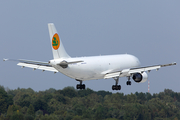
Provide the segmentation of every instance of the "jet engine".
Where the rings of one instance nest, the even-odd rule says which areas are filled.
[[[146,82],[148,78],[148,76],[146,72],[142,72],[144,73],[135,73],[132,77],[135,82],[140,83]]]

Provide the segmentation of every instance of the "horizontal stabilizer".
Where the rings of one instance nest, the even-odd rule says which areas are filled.
[[[73,64],[81,62],[84,62],[82,61],[78,61],[68,62],[64,60],[65,61],[63,61],[56,65],[59,65],[63,68],[67,68],[68,66],[68,64]]]

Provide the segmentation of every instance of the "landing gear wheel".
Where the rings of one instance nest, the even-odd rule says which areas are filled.
[[[127,85],[131,85],[131,81],[127,81],[126,85],[127,83]]]
[[[85,84],[83,84],[82,87],[82,89],[85,89]]]
[[[76,89],[85,89],[85,84],[81,85],[82,84],[77,84],[76,87]]]
[[[112,90],[121,90],[121,85],[118,85],[119,79],[119,77],[116,77],[112,78],[116,81],[115,85],[112,85]]]
[[[121,85],[113,85],[112,88],[112,90],[121,90]]]
[[[82,80],[75,79],[81,83],[76,85],[76,89],[85,89],[85,84],[82,84]]]
[[[82,85],[80,83],[80,91],[82,89]]]
[[[121,90],[121,85],[118,85],[118,90]]]
[[[76,88],[76,89],[80,89],[81,88],[79,83],[78,85],[77,83]]]
[[[112,85],[112,90],[115,90],[115,85]]]

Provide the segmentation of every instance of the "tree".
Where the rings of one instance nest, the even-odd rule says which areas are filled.
[[[64,95],[65,96],[72,98],[77,96],[77,91],[73,88],[75,87],[67,87],[63,89],[60,93]]]
[[[64,104],[66,104],[66,100],[64,96],[61,94],[55,94],[54,97],[57,101],[62,102]]]
[[[53,98],[52,94],[50,93],[48,93],[44,95],[43,98],[46,102],[50,102],[48,101]]]
[[[127,95],[127,102],[130,103],[136,103],[137,101],[137,96],[136,95],[131,93],[130,95]]]
[[[25,107],[21,108],[20,112],[23,114],[26,114],[28,109],[28,107],[24,106]]]
[[[21,112],[20,114],[18,111],[14,113],[10,119],[11,120],[24,120],[24,116]]]
[[[8,106],[13,104],[12,96],[8,95],[6,91],[5,91],[3,87],[0,87],[0,114],[3,113],[5,113],[7,110]]]
[[[84,97],[89,95],[96,92],[94,92],[94,91],[88,88],[84,90],[78,90],[78,96],[80,97]]]
[[[44,91],[34,92],[31,88],[25,89],[21,89],[19,88],[15,90],[8,90],[14,93],[14,105],[10,105],[8,104],[13,103],[12,96],[10,96],[5,92],[3,87],[0,86],[0,101],[5,104],[0,104],[0,106],[3,108],[1,105],[9,105],[7,112],[1,113],[0,120],[3,119],[9,120],[13,119],[40,120],[38,119],[45,120],[69,120],[74,119],[72,120],[81,119],[86,120],[93,119],[114,120],[118,119],[119,120],[127,119],[128,120],[134,119],[139,120],[143,119],[146,120],[158,119],[156,120],[165,119],[165,120],[172,119],[180,119],[180,94],[167,89],[163,92],[154,94],[152,95],[148,93],[140,93],[136,92],[135,94],[131,93],[132,94],[125,95],[122,93],[112,93],[104,91],[100,91],[96,92],[88,88],[84,90],[76,90],[71,87],[64,88],[63,90],[57,90],[51,89]],[[24,101],[30,101],[28,102]]]
[[[103,115],[105,115],[104,111],[104,107],[101,105],[99,105],[96,110],[95,115],[95,119],[98,120],[102,119],[106,116]]]
[[[72,120],[82,120],[82,117],[77,115],[73,117]]]
[[[74,105],[73,110],[74,110],[76,115],[81,116],[82,116],[83,112],[83,110],[85,110],[84,106],[82,104],[78,104],[78,103]]]
[[[26,120],[34,120],[34,117],[31,115],[25,115],[24,118]]]
[[[27,92],[20,92],[22,91],[19,92],[15,95],[13,99],[14,99],[14,103],[17,105],[20,105],[22,107],[27,106],[28,108],[31,103],[31,98],[30,94],[25,93]]]
[[[146,99],[149,100],[153,97],[152,96],[150,93],[146,92]]]
[[[101,95],[103,98],[107,95],[112,95],[112,93],[108,91],[109,92],[105,91],[99,91],[98,90],[97,95]]]
[[[56,92],[56,89],[52,88],[49,89],[44,92],[48,93],[52,93]]]
[[[144,93],[140,92],[137,97],[137,99],[141,102],[139,103],[144,103],[146,101],[146,97]]]
[[[47,110],[48,105],[47,104],[43,99],[37,98],[39,99],[35,101],[33,105],[35,110],[35,111],[40,110]]]
[[[27,114],[28,114],[32,116],[34,116],[34,108],[32,104],[30,104],[29,109],[28,107]]]
[[[0,119],[1,120],[5,120],[5,115],[1,114]]]

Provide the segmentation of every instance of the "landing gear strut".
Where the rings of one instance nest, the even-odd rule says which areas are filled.
[[[121,85],[118,85],[119,77],[114,77],[116,78],[112,78],[116,81],[116,85],[112,85],[112,90],[121,90]]]
[[[85,84],[82,84],[82,80],[79,80],[75,79],[81,83],[76,85],[76,89],[85,89]]]
[[[130,77],[129,75],[128,80],[126,84],[128,85],[131,85]]]

